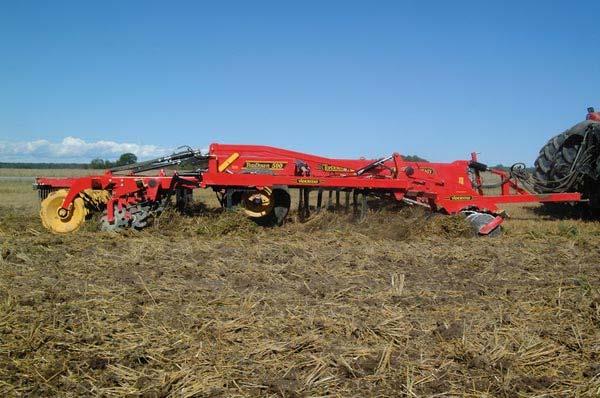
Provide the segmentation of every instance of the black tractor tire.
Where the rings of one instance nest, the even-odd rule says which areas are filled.
[[[552,188],[558,184],[554,183],[569,174],[575,160],[582,141],[589,124],[594,122],[586,121],[574,126],[550,139],[541,149],[535,163],[535,175],[538,180],[544,183],[545,187]],[[575,191],[580,187],[573,187]]]
[[[559,202],[555,203],[544,203],[541,209],[546,213],[560,215],[578,214],[595,217],[600,216],[600,177],[597,173],[600,162],[600,154],[589,164],[578,163],[575,167],[580,174],[583,170],[592,171],[583,178],[580,178],[571,186],[558,189],[558,181],[566,176],[571,172],[584,138],[588,133],[593,135],[589,137],[597,142],[600,137],[600,122],[587,120],[580,123],[550,139],[541,149],[535,163],[535,176],[539,183],[536,189],[539,193],[546,193],[562,191],[573,192],[580,192],[587,201],[576,204]]]

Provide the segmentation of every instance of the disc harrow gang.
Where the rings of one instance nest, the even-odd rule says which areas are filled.
[[[193,190],[203,188],[215,191],[222,207],[226,209],[241,206],[246,215],[262,225],[283,225],[288,215],[292,201],[292,192],[297,191],[298,219],[303,220],[326,209],[353,213],[359,217],[364,217],[368,210],[370,197],[424,207],[432,211],[447,214],[463,213],[481,236],[498,233],[504,214],[498,207],[501,203],[552,202],[576,202],[581,200],[580,194],[568,192],[537,194],[520,185],[513,175],[502,170],[492,169],[479,162],[474,152],[469,160],[461,160],[450,163],[435,163],[406,161],[397,153],[378,159],[334,159],[265,146],[212,144],[207,154],[188,148],[169,156],[108,170],[104,175],[67,178],[36,178],[36,184],[42,203],[40,214],[45,227],[56,233],[74,232],[92,212],[101,212],[100,222],[102,230],[113,231],[127,228],[142,229],[174,201],[177,209],[184,210],[193,200]],[[490,188],[482,183],[482,171],[498,180],[495,186],[497,193],[483,192]],[[170,174],[165,173],[165,167],[180,166],[183,162],[194,167],[192,171],[175,171]]]

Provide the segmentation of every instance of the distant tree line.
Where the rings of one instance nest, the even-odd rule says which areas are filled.
[[[105,160],[98,158],[93,160],[89,163],[48,163],[18,162],[0,162],[0,168],[31,169],[107,169],[135,163],[137,162],[137,156],[132,153],[124,153],[115,161]]]
[[[125,153],[120,156],[119,159],[115,161],[105,160],[98,158],[92,160],[88,168],[95,169],[106,169],[132,164],[137,162],[137,156],[132,153]]]

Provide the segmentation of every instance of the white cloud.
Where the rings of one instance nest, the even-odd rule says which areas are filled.
[[[80,138],[68,136],[60,142],[54,142],[46,140],[39,140],[23,142],[0,141],[0,161],[12,162],[16,161],[37,162],[88,162],[93,158],[115,159],[122,154],[128,152],[135,153],[141,160],[168,154],[173,150],[154,145],[145,145],[102,140],[93,142],[88,142]]]

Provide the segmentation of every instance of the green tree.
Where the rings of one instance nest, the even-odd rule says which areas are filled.
[[[100,158],[96,158],[91,161],[90,166],[93,169],[103,169],[106,167],[105,162],[104,160]]]
[[[402,155],[402,157],[405,161],[420,162],[428,162],[427,160],[416,155]]]
[[[131,153],[125,153],[121,155],[119,159],[116,163],[117,166],[120,166],[132,164],[137,162],[137,157],[135,154]]]

